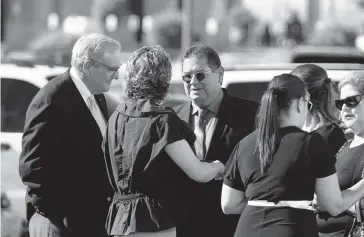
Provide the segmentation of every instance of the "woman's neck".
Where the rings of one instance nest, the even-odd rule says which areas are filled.
[[[293,126],[300,127],[297,123],[297,122],[290,120],[284,120],[280,122],[280,127],[284,127]]]
[[[318,114],[319,119],[317,120],[315,117],[311,116],[307,119],[305,124],[304,125],[302,129],[305,131],[310,132],[311,132],[318,129],[318,128],[327,124],[329,124],[329,122],[325,120],[321,114]]]

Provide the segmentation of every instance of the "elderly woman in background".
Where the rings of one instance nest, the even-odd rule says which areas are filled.
[[[108,235],[155,236],[175,236],[175,230],[188,216],[189,204],[193,199],[193,189],[196,182],[207,182],[213,179],[223,171],[224,165],[218,161],[207,163],[200,161],[194,154],[191,148],[195,140],[195,136],[186,123],[181,120],[171,108],[161,106],[168,92],[172,69],[169,55],[159,46],[146,46],[135,51],[126,64],[125,83],[125,101],[120,104],[109,120],[108,129],[104,142],[105,161],[108,167],[109,178],[115,192],[109,211],[107,222]]]
[[[328,76],[326,70],[317,65],[313,64],[304,64],[295,68],[291,73],[291,74],[296,76],[303,80],[307,85],[311,101],[313,105],[308,114],[303,130],[310,132],[314,131],[318,133],[326,140],[335,155],[338,151],[347,140],[343,131],[339,126],[340,123],[339,118],[339,112],[334,103],[335,99],[338,99],[338,95],[334,89],[332,80]]]
[[[340,99],[335,101],[335,105],[341,112],[342,121],[349,130],[350,128],[354,135],[353,139],[346,143],[340,150],[336,157],[337,158],[336,167],[341,191],[344,190],[356,184],[363,178],[364,160],[364,71],[356,71],[351,73],[342,81],[339,84]],[[318,228],[321,236],[330,237],[338,237],[347,236],[349,230],[353,223],[353,219],[350,215],[343,213],[341,215],[324,219],[319,217],[318,222]],[[363,218],[363,206],[364,202],[363,199],[347,211],[347,213],[354,215],[361,215]]]

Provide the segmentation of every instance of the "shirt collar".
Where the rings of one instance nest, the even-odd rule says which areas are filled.
[[[211,112],[215,114],[216,115],[218,113],[221,103],[223,99],[223,91],[220,89],[215,99],[208,105],[204,108],[202,109],[206,109]],[[192,105],[192,115],[196,115],[197,113],[201,108],[196,105],[193,102]]]
[[[172,108],[168,107],[160,106],[156,106],[152,105],[148,99],[139,99],[135,101],[131,100],[127,100],[120,103],[116,110],[125,115],[133,117],[148,117],[152,114],[167,113],[171,113],[175,114],[175,112]]]
[[[73,68],[71,68],[70,71],[70,76],[85,102],[91,95],[92,95],[90,91],[84,83],[80,78],[77,73],[75,69]]]

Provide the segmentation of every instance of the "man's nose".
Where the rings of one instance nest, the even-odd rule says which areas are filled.
[[[344,103],[342,107],[341,111],[346,111],[351,109]]]
[[[120,76],[119,73],[120,75],[120,70],[121,69],[117,70],[113,76],[113,79],[118,80]]]
[[[193,74],[192,73],[191,78],[190,84],[196,84],[200,82],[197,78],[196,75],[197,74]]]

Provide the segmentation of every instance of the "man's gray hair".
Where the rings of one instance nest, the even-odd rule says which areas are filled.
[[[339,90],[340,92],[343,86],[348,84],[357,89],[360,94],[364,94],[364,70],[356,70],[352,72],[351,72],[345,76],[343,80],[341,81],[340,82],[338,86]]]
[[[83,66],[86,61],[91,61],[95,63],[103,56],[105,52],[115,50],[120,50],[121,46],[119,42],[107,36],[100,34],[94,33],[84,35],[78,39],[73,48],[72,53],[71,66],[75,68],[78,72],[83,72]]]

